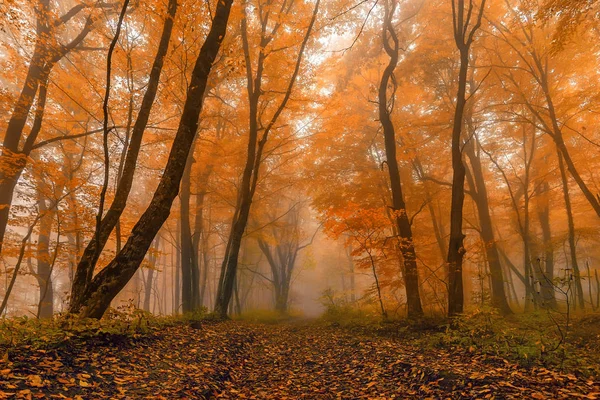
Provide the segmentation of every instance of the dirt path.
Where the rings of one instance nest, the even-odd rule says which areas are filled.
[[[358,336],[342,330],[311,325],[264,325],[229,322],[216,324],[204,324],[199,330],[184,326],[166,328],[152,336],[135,339],[113,337],[83,342],[63,343],[57,349],[41,351],[28,348],[12,349],[9,360],[0,363],[0,398],[159,398],[299,399],[477,398],[600,398],[600,382],[588,381],[542,369],[526,370],[499,359],[478,357],[467,354],[451,355],[441,351],[424,353],[397,340]]]

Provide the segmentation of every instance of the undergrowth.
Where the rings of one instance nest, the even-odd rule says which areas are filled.
[[[489,308],[475,309],[451,321],[442,317],[428,317],[411,321],[404,319],[383,319],[377,313],[349,307],[328,307],[320,320],[324,324],[349,330],[356,333],[398,338],[425,351],[442,349],[466,355],[477,354],[498,357],[514,362],[526,367],[536,367],[555,368],[585,376],[600,376],[600,364],[597,359],[600,349],[600,314],[589,314],[574,317],[567,328],[564,323],[546,312],[519,314],[504,317],[498,314],[496,310]]]
[[[129,306],[123,306],[116,309],[109,309],[102,319],[82,319],[69,314],[57,314],[51,319],[42,320],[25,317],[4,318],[0,320],[0,349],[5,357],[11,350],[21,347],[26,347],[34,349],[46,349],[60,346],[71,341],[77,340],[81,341],[99,339],[110,341],[129,339],[134,339],[157,332],[166,327],[185,324],[193,324],[204,319],[206,315],[204,310],[196,313],[174,316],[155,316],[145,311]]]

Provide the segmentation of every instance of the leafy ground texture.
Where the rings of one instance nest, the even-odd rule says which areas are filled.
[[[541,368],[524,368],[498,357],[479,355],[467,351],[425,350],[397,338],[375,337],[330,326],[301,323],[273,325],[234,321],[216,323],[207,321],[199,324],[169,326],[135,337],[128,335],[102,335],[86,339],[72,338],[44,349],[25,344],[18,344],[9,349],[0,363],[0,398],[68,398],[75,399],[108,398],[122,399],[135,398],[172,399],[222,398],[227,399],[338,399],[440,398],[553,399],[570,398],[600,399],[600,382],[592,378],[585,378]]]

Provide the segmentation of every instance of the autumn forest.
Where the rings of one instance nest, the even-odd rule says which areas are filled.
[[[600,3],[592,0],[7,0],[0,2],[0,314],[0,398],[398,398],[600,398],[600,304],[600,100]]]

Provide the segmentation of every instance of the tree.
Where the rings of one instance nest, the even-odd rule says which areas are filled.
[[[249,104],[249,132],[247,156],[230,233],[224,256],[215,304],[215,313],[222,317],[226,317],[233,290],[242,238],[247,225],[253,198],[257,186],[260,169],[263,159],[263,152],[271,131],[274,127],[290,98],[300,69],[303,56],[317,17],[320,0],[317,0],[309,23],[297,54],[295,65],[281,101],[268,122],[264,126],[262,121],[263,113],[259,107],[260,100],[264,93],[263,84],[263,76],[266,59],[273,51],[267,51],[267,47],[272,41],[282,27],[282,21],[284,17],[288,17],[293,4],[293,1],[283,0],[279,8],[279,19],[269,29],[270,8],[274,5],[268,0],[264,7],[254,8],[259,13],[260,33],[255,73],[251,60],[247,14],[248,2],[243,3],[242,8],[241,32],[245,62],[248,98]],[[259,141],[259,131],[263,131]]]
[[[464,0],[452,1],[454,39],[460,55],[460,65],[456,103],[452,132],[452,167],[453,171],[452,190],[451,219],[449,248],[447,261],[449,274],[448,291],[448,316],[454,316],[463,312],[464,306],[463,279],[462,273],[465,250],[463,242],[465,237],[462,230],[463,216],[465,169],[462,158],[463,124],[464,111],[467,101],[466,95],[467,77],[469,65],[470,51],[475,35],[481,24],[485,6],[485,0],[482,0],[477,11],[472,0],[466,7]],[[470,26],[472,17],[474,17],[474,23]]]
[[[7,126],[3,142],[2,152],[0,156],[0,255],[1,253],[15,187],[27,163],[27,158],[35,146],[38,135],[41,131],[47,94],[49,76],[55,65],[69,53],[80,45],[92,30],[94,26],[94,19],[92,12],[88,14],[82,27],[76,35],[66,44],[62,44],[58,31],[84,11],[91,7],[83,3],[76,5],[62,15],[58,16],[51,9],[50,0],[37,0],[35,10],[37,23],[36,28],[36,42],[25,79],[19,96],[16,101]],[[24,139],[24,130],[37,94],[37,100],[33,122],[28,135]],[[91,8],[112,8],[110,4],[98,2]]]
[[[396,154],[396,142],[394,126],[390,117],[394,101],[394,94],[389,99],[387,93],[390,81],[395,82],[394,71],[398,63],[399,51],[399,40],[394,29],[393,20],[397,5],[396,1],[384,2],[385,13],[383,25],[383,46],[390,60],[382,76],[379,88],[379,118],[382,125],[385,142],[386,159],[392,195],[392,214],[395,221],[398,237],[399,235],[398,246],[403,258],[403,272],[407,296],[407,302],[408,318],[421,317],[423,313],[419,292],[419,279],[411,223],[407,212],[401,185],[400,174]]]
[[[123,169],[112,204],[103,217],[100,210],[94,236],[88,244],[77,266],[72,287],[71,302],[75,304],[79,304],[87,286],[91,282],[96,264],[103,248],[108,240],[111,233],[117,224],[125,208],[134,177],[138,157],[143,137],[157,93],[161,72],[168,49],[177,7],[177,0],[170,0],[164,24],[160,41],[149,78],[148,83],[136,121],[133,127],[127,148],[127,154],[123,163]],[[104,168],[108,175],[108,163]],[[104,187],[108,184],[106,180]]]
[[[270,220],[264,230],[270,231],[270,235],[260,231],[256,240],[269,265],[271,272],[270,284],[272,284],[275,296],[275,310],[281,313],[288,312],[290,288],[298,257],[301,251],[311,245],[318,230],[318,228],[310,238],[304,238],[302,227],[303,223],[302,213],[303,209],[301,202],[296,202],[280,216],[271,215]],[[274,206],[272,210],[281,210],[281,207]]]
[[[112,300],[126,284],[137,270],[157,232],[168,217],[173,200],[177,195],[188,155],[198,127],[198,121],[203,104],[204,94],[211,69],[225,35],[233,0],[223,0],[218,3],[211,26],[194,66],[182,115],[166,166],[157,189],[150,204],[135,225],[127,242],[113,260],[92,279],[78,302],[73,302],[70,307],[70,313],[77,313],[82,317],[101,318]]]

